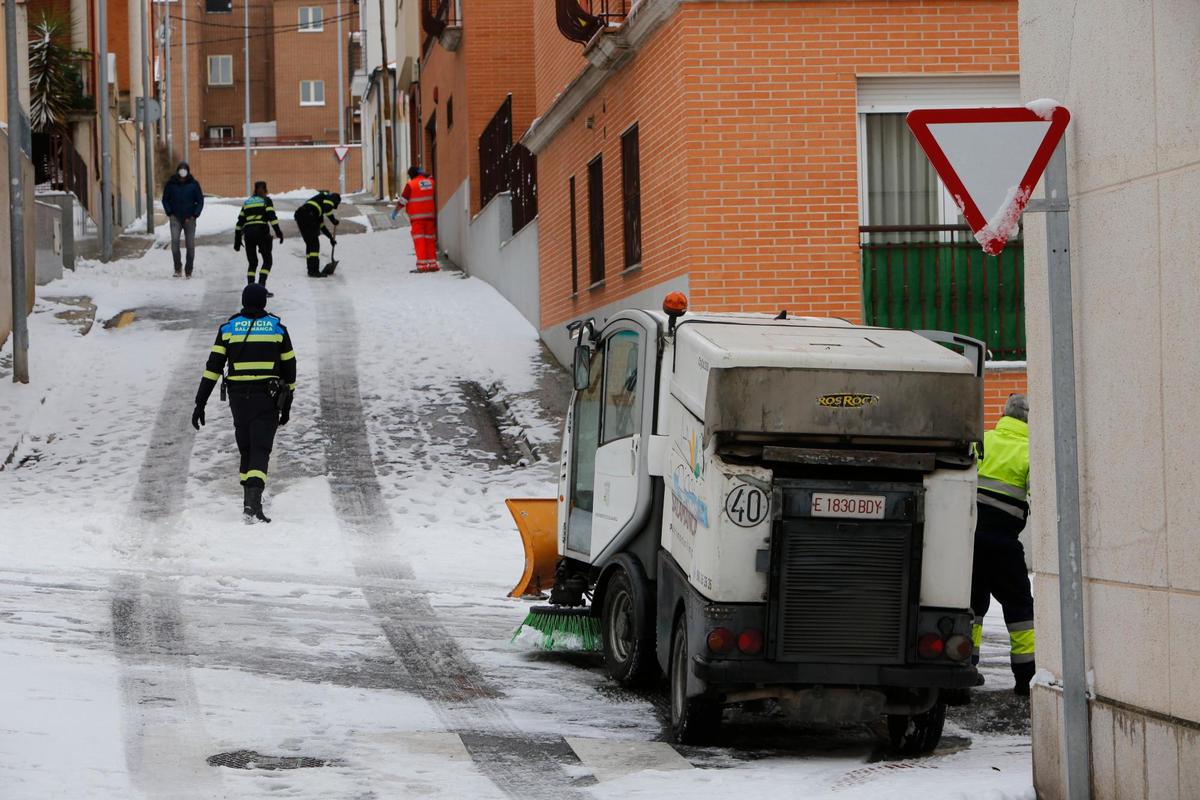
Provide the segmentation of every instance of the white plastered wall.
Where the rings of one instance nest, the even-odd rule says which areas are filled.
[[[1070,109],[1074,118],[1067,133],[1071,187],[1071,230],[1079,420],[1087,667],[1094,672],[1096,697],[1091,708],[1093,787],[1096,798],[1200,797],[1200,685],[1194,675],[1200,656],[1200,420],[1196,412],[1195,387],[1200,384],[1200,353],[1188,330],[1200,311],[1200,279],[1195,256],[1200,240],[1200,18],[1194,0],[1099,0],[1083,5],[1023,1],[1020,6],[1022,98],[1055,97]],[[1041,533],[1034,544],[1038,666],[1061,675],[1057,570],[1044,220],[1026,215],[1026,297],[1029,364],[1034,526]],[[1035,782],[1040,798],[1063,796],[1061,697],[1053,688],[1037,686],[1033,695]]]

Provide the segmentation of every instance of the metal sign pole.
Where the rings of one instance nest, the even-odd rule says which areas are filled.
[[[189,161],[190,149],[190,131],[188,109],[188,72],[189,68],[188,53],[187,7],[189,0],[180,0],[181,24],[182,71],[181,75],[182,91],[183,157],[184,162]]]
[[[20,104],[19,85],[16,2],[11,0],[4,3],[7,110],[7,155],[9,186],[10,253],[12,304],[13,383],[29,383],[27,313],[27,282],[25,250],[24,195],[25,186],[21,156],[22,109]]]
[[[1080,526],[1078,438],[1073,330],[1073,311],[1069,227],[1068,173],[1065,140],[1060,140],[1045,173],[1046,200],[1038,208],[1046,211],[1047,259],[1050,323],[1055,481],[1058,516],[1058,545],[1064,723],[1069,800],[1087,800],[1090,796],[1090,735],[1086,675],[1082,558]]]
[[[245,195],[249,197],[252,191],[250,114],[251,105],[250,96],[250,79],[249,14],[250,0],[244,0],[243,56],[244,60],[244,132],[243,136],[245,179]]]
[[[169,160],[175,156],[172,117],[174,112],[172,93],[172,69],[171,46],[172,22],[169,5],[164,0],[162,4],[163,12],[163,23],[165,27],[164,40],[164,106],[163,111],[165,122],[165,135]]]
[[[111,148],[108,55],[109,51],[108,38],[107,2],[99,2],[97,16],[98,20],[99,82],[99,103],[100,113],[98,119],[100,127],[101,151],[101,226],[102,260],[108,262],[113,256],[113,220],[111,176],[112,169]]]
[[[150,43],[150,19],[151,13],[150,0],[141,0],[142,84],[142,131],[144,140],[141,154],[144,160],[143,175],[145,193],[146,233],[154,234],[153,165],[153,149],[150,113],[151,88],[150,71],[151,52]]]
[[[339,146],[345,146],[346,142],[345,124],[346,110],[344,95],[345,80],[344,75],[345,66],[343,52],[343,25],[341,0],[337,0],[335,13],[337,24],[338,92],[339,136]],[[339,154],[339,194],[346,195],[346,175],[344,154]]]

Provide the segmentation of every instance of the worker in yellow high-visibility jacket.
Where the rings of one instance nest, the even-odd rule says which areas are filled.
[[[1034,617],[1033,598],[1022,545],[1018,537],[1025,526],[1028,513],[1029,472],[1028,401],[1024,395],[1014,394],[1008,398],[1003,416],[993,429],[985,433],[983,455],[978,468],[977,514],[972,589],[974,660],[978,663],[983,621],[993,596],[1001,605],[1009,634],[1011,667],[1016,680],[1014,691],[1020,695],[1028,695],[1030,682],[1035,672]]]

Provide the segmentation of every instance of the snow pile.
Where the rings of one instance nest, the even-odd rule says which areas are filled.
[[[317,194],[321,190],[303,187],[283,192],[269,192],[273,200],[307,200]]]
[[[1026,104],[1025,107],[1042,119],[1048,121],[1052,121],[1054,112],[1060,105],[1056,100],[1048,98],[1041,98]]]
[[[240,204],[236,206],[223,204],[206,199],[205,204],[200,216],[196,219],[196,236],[216,235],[233,232],[241,209]],[[161,226],[156,226],[155,239],[157,243],[168,243],[172,240],[169,221]]]

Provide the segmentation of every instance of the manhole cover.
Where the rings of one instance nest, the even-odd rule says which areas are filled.
[[[323,767],[332,764],[333,760],[301,756],[276,756],[266,755],[250,750],[239,750],[214,755],[207,758],[207,763],[211,766],[227,767],[237,769],[250,769],[279,770]]]

